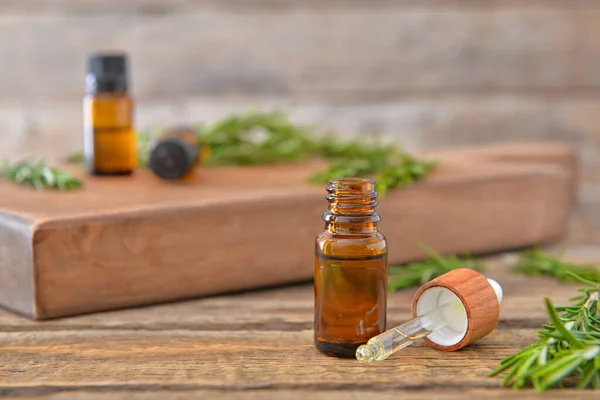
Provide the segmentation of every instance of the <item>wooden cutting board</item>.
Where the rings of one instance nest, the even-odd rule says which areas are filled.
[[[85,190],[73,192],[36,192],[28,188],[6,183],[0,184],[0,305],[35,319],[43,319],[148,304],[308,280],[312,279],[314,238],[324,227],[321,215],[327,206],[324,187],[306,183],[307,176],[323,166],[318,164],[276,166],[204,168],[195,181],[184,184],[167,183],[156,178],[146,171],[138,171],[133,177],[93,178],[74,171],[86,180]],[[485,253],[559,240],[566,232],[570,208],[576,198],[577,178],[577,156],[570,147],[559,144],[532,143],[431,152],[439,161],[439,169],[427,179],[406,189],[392,191],[380,199],[381,230],[388,238],[390,264],[424,258],[418,244],[423,243],[444,254],[460,252]]]

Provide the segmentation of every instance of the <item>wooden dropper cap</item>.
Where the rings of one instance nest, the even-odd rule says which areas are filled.
[[[451,317],[453,324],[437,330],[424,339],[431,347],[445,351],[455,351],[491,333],[495,328],[499,319],[500,305],[503,296],[501,286],[496,282],[486,278],[474,270],[463,268],[451,271],[432,280],[420,287],[413,298],[412,308],[414,317],[418,317],[431,311],[450,301],[459,299]]]

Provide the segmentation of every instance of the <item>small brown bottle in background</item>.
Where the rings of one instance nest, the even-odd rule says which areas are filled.
[[[154,142],[150,147],[149,167],[157,177],[167,180],[171,180],[186,181],[192,179],[195,174],[196,168],[203,160],[208,152],[206,146],[202,145],[193,129],[188,127],[174,127],[164,131]]]
[[[86,95],[83,101],[84,129],[84,155],[86,167],[89,173],[93,175],[130,175],[137,166],[137,141],[136,134],[133,128],[133,111],[134,103],[128,93],[127,58],[125,54],[115,53],[99,53],[90,55],[88,59],[88,71],[86,77]]]
[[[386,321],[387,281],[387,245],[385,237],[377,230],[377,222],[381,219],[375,209],[377,202],[374,182],[370,179],[356,178],[343,178],[330,181],[327,187],[329,208],[323,215],[325,222],[325,230],[316,238],[314,282],[315,299],[314,332],[315,347],[327,355],[346,358],[354,358],[356,349],[373,337],[385,331]]]

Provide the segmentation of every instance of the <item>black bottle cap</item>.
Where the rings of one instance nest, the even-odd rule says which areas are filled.
[[[199,154],[199,150],[182,139],[174,137],[175,138],[167,138],[156,143],[150,152],[149,165],[154,174],[164,179],[171,180],[175,180],[180,178],[187,174],[193,167]]]
[[[88,67],[86,79],[86,89],[88,93],[95,94],[101,92],[116,92],[127,93],[128,89],[128,78],[127,69],[128,65],[127,56],[122,53],[93,53],[88,58]]]

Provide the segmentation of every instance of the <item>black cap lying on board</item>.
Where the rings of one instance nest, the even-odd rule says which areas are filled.
[[[198,148],[190,145],[182,139],[178,138],[167,138],[155,144],[150,153],[149,166],[153,173],[161,178],[169,180],[176,180],[186,175],[193,167],[197,159],[199,152]]]
[[[100,92],[116,92],[127,93],[128,89],[128,64],[127,55],[123,53],[94,53],[88,56],[88,63],[86,81],[86,91],[91,94],[96,94]]]

